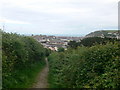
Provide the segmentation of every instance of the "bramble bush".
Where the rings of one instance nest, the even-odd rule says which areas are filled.
[[[47,50],[44,49],[43,46],[31,37],[29,36],[22,36],[17,34],[2,32],[2,66],[3,88],[18,88],[27,87],[26,83],[31,83],[27,81],[29,81],[29,78],[33,78],[31,77],[35,75],[31,74],[34,73],[35,69],[39,69],[40,67],[44,66],[44,59],[46,55],[47,51]],[[42,65],[38,67],[37,66],[37,65]],[[35,72],[35,73],[39,71],[39,70]]]
[[[87,47],[83,46],[84,47],[79,47],[76,49],[70,49],[70,47],[67,51],[63,52],[55,52],[50,55],[48,59],[49,61],[49,69],[50,67],[49,79],[50,87],[53,88],[119,88],[120,86],[120,71],[119,73],[120,67],[120,49],[119,44],[118,42],[114,43],[108,43],[105,45],[96,45],[91,47]]]

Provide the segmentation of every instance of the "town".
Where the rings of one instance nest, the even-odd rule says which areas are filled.
[[[98,31],[92,32],[86,35],[87,36],[78,37],[74,37],[70,36],[72,37],[68,36],[70,37],[64,36],[54,36],[40,35],[32,35],[32,37],[42,44],[44,47],[45,48],[47,48],[53,51],[58,51],[58,48],[62,48],[61,47],[65,49],[63,50],[67,50],[68,43],[71,41],[73,41],[80,42],[82,39],[92,37],[96,37],[105,38],[105,37],[109,38],[113,38],[120,39],[120,34],[119,33],[120,31],[118,30],[102,30]]]
[[[34,35],[36,36],[33,35],[32,37],[42,44],[44,47],[44,48],[48,48],[53,51],[58,51],[58,48],[62,48],[61,47],[65,49],[66,51],[67,49],[68,44],[70,41],[74,41],[78,42],[84,37],[73,37],[59,36],[54,36],[40,35]]]

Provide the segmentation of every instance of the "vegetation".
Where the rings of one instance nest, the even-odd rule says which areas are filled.
[[[79,46],[83,46],[90,47],[94,45],[100,44],[104,45],[108,42],[113,42],[111,43],[118,42],[120,41],[120,39],[112,38],[107,38],[93,37],[89,37],[87,38],[82,39],[80,42],[72,41],[71,40],[68,44],[70,48],[77,48]]]
[[[88,37],[90,38],[86,38],[82,40],[81,41],[79,45],[78,43],[78,45],[90,47],[91,46],[99,44],[104,45],[108,42],[113,42],[111,43],[119,42],[120,40],[119,40],[115,38],[107,38],[93,37]]]
[[[2,32],[2,48],[0,45],[0,50],[2,50],[2,78],[3,88],[30,88],[32,85],[38,73],[42,68],[45,64],[44,60],[46,56],[48,57],[49,65],[49,78],[48,76],[49,82],[49,87],[54,88],[119,88],[120,86],[120,71],[119,73],[120,67],[120,43],[119,45],[120,40],[107,38],[94,37],[82,39],[81,42],[71,41],[68,45],[68,50],[64,50],[64,48],[60,48],[59,47],[58,52],[51,52],[50,50],[43,48],[43,46],[31,37],[18,35],[19,34],[7,33],[0,31],[1,34]]]
[[[120,81],[119,76],[120,78],[120,71],[119,73],[120,67],[120,46],[118,42],[114,43],[108,43],[105,45],[97,45],[89,47],[84,47],[86,46],[79,47],[76,49],[69,48],[67,51],[63,52],[55,52],[50,55],[48,59],[49,61],[49,69],[50,67],[49,74],[49,79],[50,87],[53,88],[119,88],[120,86]]]
[[[1,32],[2,34],[2,70],[3,84],[3,88],[26,88],[31,86],[37,74],[40,70],[45,64],[44,59],[47,54],[48,56],[47,50],[44,49],[42,45],[41,45],[35,40],[31,37],[26,36],[22,36],[17,34]]]
[[[116,38],[116,35],[120,35],[119,31],[120,33],[120,30],[102,30],[100,31],[91,32],[91,33],[85,36],[90,37],[104,37],[102,36],[112,38]]]
[[[58,47],[58,52],[64,52],[65,51],[64,48],[60,47],[59,49]]]
[[[72,41],[71,40],[68,44],[68,47],[76,49],[74,48],[77,48],[80,44],[80,42]]]

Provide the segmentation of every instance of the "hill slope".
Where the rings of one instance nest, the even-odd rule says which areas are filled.
[[[101,30],[99,31],[91,32],[91,33],[85,36],[86,37],[100,37],[105,38],[103,37],[114,38],[120,38],[120,30]]]

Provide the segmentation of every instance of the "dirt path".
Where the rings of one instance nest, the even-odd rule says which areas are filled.
[[[46,60],[46,65],[43,69],[39,74],[35,83],[33,86],[33,88],[48,88],[48,81],[47,80],[49,68],[48,67],[48,61],[46,57],[45,62]]]

